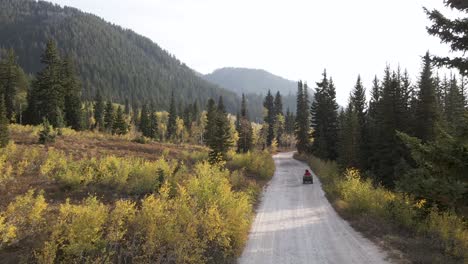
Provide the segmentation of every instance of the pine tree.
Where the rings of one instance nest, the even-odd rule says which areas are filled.
[[[308,91],[307,84],[303,84],[302,81],[298,81],[297,104],[295,124],[296,144],[297,149],[299,153],[303,153],[307,151],[310,142],[309,137],[309,123],[310,125],[309,116],[309,108]]]
[[[0,98],[0,147],[4,147],[8,144],[9,140],[9,133],[8,126],[9,122],[7,117],[7,113],[4,100],[3,98]]]
[[[244,94],[242,94],[241,109],[241,113],[239,114],[238,121],[238,125],[237,130],[239,135],[238,146],[238,152],[245,153],[252,149],[252,147],[253,131],[252,126],[248,118],[248,113],[246,99]]]
[[[154,106],[152,102],[150,109],[149,119],[150,127],[150,137],[154,139],[157,139],[159,136],[158,132],[158,128],[159,124],[158,125],[158,120],[155,107]]]
[[[338,161],[344,168],[353,167],[359,167],[360,161],[360,138],[361,134],[358,113],[353,104],[351,95],[350,102],[346,110],[347,111],[341,111],[339,117],[339,137],[338,135],[339,143],[339,157]]]
[[[130,104],[128,98],[126,98],[125,101],[125,107],[124,111],[126,115],[130,115],[131,110],[130,109]]]
[[[290,111],[289,107],[288,106],[285,118],[285,132],[290,135],[293,135],[295,132],[295,118],[294,113]]]
[[[281,138],[284,132],[284,128],[285,124],[283,109],[282,97],[279,91],[278,91],[275,96],[274,103],[274,134],[276,138],[278,145],[281,145]]]
[[[38,74],[36,79],[33,84],[32,90],[28,96],[28,106],[27,113],[28,123],[33,124],[39,124],[43,118],[47,118],[53,126],[57,126],[59,121],[59,114],[58,110],[64,110],[64,90],[62,85],[61,74],[62,65],[55,42],[49,40],[45,51],[41,58],[41,62],[45,64],[45,68]]]
[[[464,56],[468,49],[468,43],[466,40],[468,37],[468,5],[466,1],[458,0],[446,0],[445,4],[450,7],[458,10],[467,15],[467,17],[455,19],[449,19],[437,10],[430,11],[425,9],[426,13],[433,24],[427,28],[429,34],[439,37],[441,42],[450,44],[450,47],[453,52],[463,54],[461,57],[456,57],[452,58],[448,57],[433,57],[434,61],[440,66],[443,65],[459,69],[461,74],[467,76],[468,74],[468,59]]]
[[[312,135],[314,139],[311,150],[314,155],[323,159],[336,160],[338,153],[337,145],[336,141],[338,136],[338,119],[337,114],[338,106],[336,102],[336,91],[332,79],[327,79],[326,71],[324,71],[322,81],[318,83],[313,104],[312,105],[310,111],[312,118],[311,126],[313,130]]]
[[[108,101],[105,108],[104,117],[104,127],[107,132],[112,132],[112,131],[114,124],[114,120],[115,118],[113,105],[111,101]]]
[[[275,112],[274,98],[270,90],[269,90],[264,100],[264,101],[263,105],[266,111],[264,118],[264,122],[268,125],[268,131],[266,141],[267,147],[271,146],[272,142],[275,137],[274,132]]]
[[[216,132],[216,118],[217,114],[216,105],[214,100],[210,98],[207,103],[207,115],[206,113],[207,119],[207,123],[205,127],[204,136],[203,134],[204,142],[205,142],[207,146],[211,146],[215,144],[214,141],[214,136]]]
[[[374,131],[371,130],[372,140],[372,157],[370,167],[375,180],[387,187],[393,188],[396,180],[400,177],[403,172],[405,165],[403,158],[407,153],[401,142],[397,139],[396,132],[406,129],[404,125],[403,117],[401,116],[404,111],[402,109],[403,101],[401,79],[399,72],[391,72],[389,66],[385,70],[385,74],[382,82],[381,95],[374,114],[372,107],[375,107],[371,101],[371,108],[372,112],[370,114],[372,123],[370,123],[371,127]]]
[[[463,92],[459,86],[455,77],[453,75],[450,81],[447,93],[447,95],[445,110],[445,117],[448,124],[449,132],[457,137],[460,137],[462,133],[462,129],[464,121],[465,106],[464,105],[464,97]]]
[[[125,120],[124,114],[122,109],[120,105],[117,109],[112,127],[112,133],[114,134],[121,135],[125,135],[128,131],[128,126]]]
[[[417,107],[416,112],[417,121],[415,130],[416,136],[424,142],[431,141],[435,139],[436,135],[436,126],[438,121],[437,110],[436,93],[435,89],[434,80],[432,76],[432,68],[429,53],[427,52],[423,60],[423,68],[418,84],[419,90]]]
[[[173,138],[175,136],[176,132],[176,122],[177,116],[176,107],[175,103],[174,92],[172,92],[170,104],[169,115],[168,120],[167,135],[167,139],[169,140]]]
[[[4,61],[0,62],[0,82],[1,96],[3,97],[6,109],[6,116],[8,120],[12,120],[14,116],[15,108],[15,97],[17,93],[17,87],[19,80],[19,67],[16,61],[16,56],[13,50],[11,48],[7,53],[6,57]]]
[[[148,110],[148,106],[147,104],[143,104],[141,111],[140,118],[139,128],[143,135],[143,136],[147,137],[151,137],[152,133],[151,134],[150,117],[150,113]]]
[[[104,128],[104,117],[105,105],[102,97],[99,90],[98,89],[95,97],[94,110],[95,127],[96,127],[101,130]]]
[[[39,143],[42,144],[52,143],[55,142],[56,134],[53,130],[53,129],[47,119],[44,118],[42,124],[42,129],[39,133]]]
[[[184,125],[187,129],[189,131],[191,131],[192,121],[193,120],[192,111],[193,108],[191,104],[189,104],[185,106],[183,113],[183,117]]]
[[[231,139],[230,122],[227,115],[223,101],[223,97],[220,97],[218,102],[215,123],[216,128],[215,129],[213,144],[210,146],[211,150],[210,155],[210,162],[217,162],[219,159],[226,160],[226,155],[230,147],[232,147],[233,143]]]
[[[274,112],[275,116],[279,115],[279,114],[283,115],[283,108],[282,97],[279,91],[278,91],[275,96],[274,103]]]
[[[82,88],[76,77],[71,57],[67,57],[63,62],[62,69],[62,86],[64,90],[64,104],[65,120],[66,124],[76,130],[80,130],[81,128],[82,109],[81,100],[81,92]]]
[[[377,166],[377,155],[378,147],[380,139],[379,136],[380,129],[379,128],[381,120],[380,118],[381,114],[381,107],[382,89],[379,83],[377,76],[374,77],[371,93],[371,97],[369,103],[369,107],[367,117],[367,125],[366,129],[369,136],[369,155],[366,161],[370,170],[375,171]]]
[[[363,169],[367,169],[367,158],[369,154],[368,136],[367,123],[367,103],[365,93],[365,89],[362,84],[360,75],[358,78],[356,84],[353,91],[351,92],[350,101],[350,105],[347,110],[346,114],[348,125],[353,125],[352,130],[354,134],[354,147],[357,147],[356,153],[356,160],[351,165],[358,168]],[[355,124],[355,117],[357,120],[357,124]]]

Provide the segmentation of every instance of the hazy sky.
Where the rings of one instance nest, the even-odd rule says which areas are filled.
[[[306,80],[312,88],[319,81],[324,67],[333,78],[337,87],[337,97],[340,104],[345,105],[350,91],[354,85],[358,74],[362,76],[365,86],[369,90],[374,75],[381,76],[387,63],[396,68],[399,64],[403,69],[407,68],[414,82],[420,70],[421,57],[428,49],[432,53],[444,55],[448,53],[448,47],[426,33],[425,27],[430,25],[422,7],[445,9],[441,0],[336,0],[332,1],[318,0],[282,0],[105,0],[53,0],[54,3],[76,7],[84,11],[95,14],[109,21],[148,37],[192,68],[202,73],[208,73],[220,67],[237,67],[260,68],[289,79],[296,81],[300,79]]]

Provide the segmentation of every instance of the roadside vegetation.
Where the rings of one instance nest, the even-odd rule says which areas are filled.
[[[320,179],[327,196],[339,213],[351,222],[354,227],[370,236],[376,241],[384,241],[383,245],[390,249],[395,248],[405,253],[405,257],[412,262],[419,263],[435,262],[454,263],[462,262],[464,258],[468,260],[468,228],[463,218],[452,211],[441,210],[434,206],[428,206],[428,202],[423,199],[417,199],[410,195],[389,190],[373,183],[371,179],[365,179],[357,169],[347,169],[343,171],[335,161],[324,161],[312,156],[296,155],[296,158],[307,162],[312,169]]]
[[[322,80],[318,82],[312,102],[307,97],[307,85],[300,82],[298,86],[296,132],[298,158],[305,160],[322,180],[324,189],[336,208],[360,230],[374,238],[405,253],[403,257],[415,263],[465,263],[468,259],[468,199],[468,103],[466,91],[467,56],[448,58],[435,56],[427,52],[423,58],[421,70],[416,82],[412,82],[409,73],[400,69],[394,70],[387,66],[381,79],[376,76],[372,84],[370,101],[366,99],[366,91],[359,75],[350,96],[348,105],[340,110],[336,100],[336,89],[331,77],[324,71]],[[440,37],[442,41],[450,44],[453,51],[468,52],[467,45],[458,45],[460,37],[468,34],[466,17],[454,20],[450,20],[436,10],[425,10],[432,23],[427,29],[430,34]],[[459,10],[462,17],[467,13],[466,6],[459,1],[447,0],[446,5]],[[446,66],[459,71],[443,78],[437,72],[437,66]]]
[[[69,263],[78,261],[116,263],[121,262],[146,263],[151,262],[174,263],[226,263],[236,258],[245,244],[253,215],[253,206],[256,202],[263,186],[275,170],[270,152],[254,150],[245,154],[230,152],[227,161],[214,164],[209,164],[209,149],[201,146],[164,144],[153,142],[143,144],[132,142],[131,137],[89,132],[77,132],[65,127],[55,141],[44,145],[37,142],[43,127],[12,125],[10,129],[10,138],[19,140],[15,143],[10,142],[0,150],[1,189],[0,218],[0,258],[8,263],[24,262],[31,263]],[[78,152],[72,149],[73,144],[84,145]],[[90,147],[99,141],[99,148]]]

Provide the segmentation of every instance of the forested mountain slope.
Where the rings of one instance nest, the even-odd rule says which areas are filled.
[[[291,111],[295,111],[296,107],[296,102],[297,82],[289,80],[273,74],[261,69],[254,69],[242,68],[227,67],[218,69],[211,73],[203,76],[205,79],[239,95],[243,93],[247,96],[251,119],[261,119],[263,114],[263,98],[269,90],[274,94],[280,92],[283,97],[284,109],[285,111],[288,107]]]
[[[220,88],[204,80],[191,69],[149,39],[139,35],[134,32],[109,23],[94,15],[85,13],[73,8],[67,7],[63,8],[57,5],[42,1],[22,0],[1,0],[0,5],[0,48],[13,48],[18,56],[18,61],[27,73],[37,73],[41,68],[40,57],[49,39],[55,40],[61,53],[71,54],[76,63],[76,67],[83,84],[83,93],[84,99],[93,98],[98,88],[105,97],[121,103],[126,99],[133,103],[154,102],[159,109],[168,109],[170,95],[173,90],[179,103],[184,104],[191,103],[195,100],[204,105],[207,99],[211,97],[216,98],[222,95],[228,111],[233,112],[237,111],[238,97],[233,93]]]
[[[295,94],[297,91],[297,83],[272,74],[264,70],[258,69],[237,68],[225,67],[227,68],[216,69],[213,73],[205,75],[205,78],[210,81],[238,94],[244,93],[247,94],[253,93],[254,94],[266,94],[269,89],[273,92],[279,91],[282,95]]]

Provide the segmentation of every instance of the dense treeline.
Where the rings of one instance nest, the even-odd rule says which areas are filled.
[[[338,112],[338,107],[335,97],[336,91],[331,78],[324,71],[323,78],[317,85],[315,96],[310,107],[302,88],[303,84],[299,83],[296,129],[297,146],[300,153],[309,153],[321,159],[336,161],[344,168],[357,168],[364,172],[367,177],[388,188],[408,193],[433,205],[460,210],[467,207],[468,181],[466,174],[468,167],[468,112],[466,94],[466,80],[463,76],[466,72],[466,58],[431,58],[428,51],[422,61],[422,68],[416,83],[411,81],[408,73],[399,69],[393,70],[387,67],[381,80],[376,77],[373,83],[370,101],[366,100],[365,91],[359,75],[355,86],[350,95],[348,106]],[[467,41],[461,41],[459,36],[468,34],[468,23],[464,20],[449,21],[437,11],[426,11],[435,24],[428,29],[430,33],[440,36],[444,42],[451,43],[453,51],[468,51]],[[441,78],[434,70],[434,62],[459,69],[462,76],[452,75]],[[459,6],[458,2],[453,2],[453,7],[466,11],[466,7]]]
[[[35,74],[43,69],[43,65],[38,59],[47,45],[48,41],[52,39],[56,41],[60,55],[68,54],[75,61],[74,65],[83,85],[82,98],[87,101],[93,100],[98,88],[104,98],[123,104],[127,98],[132,105],[142,104],[148,101],[153,102],[158,110],[168,110],[171,92],[175,91],[176,100],[184,104],[196,102],[200,105],[204,105],[208,98],[216,98],[223,96],[227,110],[233,114],[238,110],[239,100],[234,93],[221,89],[197,76],[196,73],[150,40],[133,32],[108,23],[93,15],[84,13],[76,9],[68,7],[64,8],[44,1],[20,0],[6,0],[0,2],[0,48],[8,49],[13,48],[17,55],[18,62],[28,74]],[[7,109],[10,102],[6,101]]]

